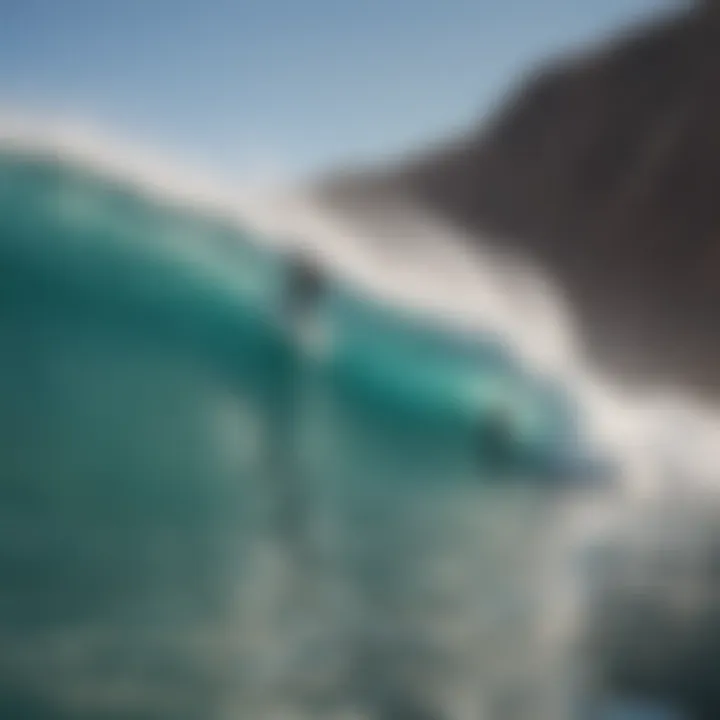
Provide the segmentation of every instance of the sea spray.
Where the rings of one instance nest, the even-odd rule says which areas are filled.
[[[563,719],[587,682],[573,644],[582,620],[578,552],[611,528],[612,509],[624,496],[555,481],[558,471],[580,480],[587,451],[611,458],[622,490],[641,506],[661,480],[649,410],[595,379],[581,359],[567,314],[547,283],[516,260],[486,257],[428,218],[413,219],[407,245],[388,259],[388,239],[378,230],[373,238],[322,211],[300,194],[246,202],[146,166],[65,135],[40,139],[18,126],[7,132],[1,163],[3,283],[3,533],[2,667],[6,715],[35,712],[37,717],[220,717],[435,718]],[[331,281],[318,311],[315,341],[300,355],[283,325],[285,246],[308,252]],[[509,468],[489,464],[478,437],[478,419],[500,401],[525,419]],[[532,388],[558,378],[580,413],[560,411],[558,431],[547,432],[559,409]],[[298,526],[278,523],[278,512],[292,483],[305,493],[297,503]],[[577,435],[581,443],[556,443]]]

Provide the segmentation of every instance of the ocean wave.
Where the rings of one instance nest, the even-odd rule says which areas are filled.
[[[573,633],[579,584],[569,568],[578,551],[642,515],[650,498],[678,485],[715,490],[720,449],[718,412],[670,391],[642,398],[597,375],[577,344],[571,312],[552,282],[521,260],[471,251],[460,234],[415,210],[376,229],[323,210],[303,188],[234,193],[196,174],[74,128],[40,128],[24,119],[0,124],[0,264],[5,305],[1,422],[8,470],[0,562],[9,581],[0,613],[3,678],[93,717],[101,707],[157,709],[157,716],[227,717],[249,707],[259,717],[418,717],[422,705],[441,717],[464,718],[485,710],[493,717],[560,718],[574,683],[564,638]],[[585,502],[559,496],[545,482],[508,487],[486,482],[494,469],[480,471],[474,435],[478,415],[509,397],[540,411],[540,441],[555,450],[587,420],[581,449],[612,458],[618,495]],[[419,416],[356,409],[357,394],[327,393],[313,355],[299,391],[277,382],[280,352],[261,350],[251,366],[235,371],[250,346],[275,348],[286,329],[282,317],[288,257],[308,253],[330,279],[332,302],[323,310],[330,337],[317,356],[354,372],[377,397],[398,393],[394,405],[423,401],[443,422],[415,422]],[[273,505],[289,461],[277,450],[299,429],[301,455],[309,464],[309,504],[296,499],[312,529],[299,529]],[[531,687],[532,707],[518,710],[518,693]],[[208,356],[224,358],[221,373],[207,370]],[[368,699],[385,710],[357,707]],[[561,417],[553,433],[548,419]]]

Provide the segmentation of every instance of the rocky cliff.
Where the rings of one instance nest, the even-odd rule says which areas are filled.
[[[482,243],[520,252],[535,261],[562,286],[577,316],[589,357],[603,370],[635,384],[680,384],[699,393],[720,398],[720,72],[720,2],[705,2],[630,31],[601,47],[555,62],[527,80],[493,117],[479,129],[392,168],[333,177],[321,184],[323,197],[336,207],[372,209],[390,201],[416,203],[453,223]]]

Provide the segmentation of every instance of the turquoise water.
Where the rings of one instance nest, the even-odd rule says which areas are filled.
[[[551,577],[545,560],[568,477],[579,479],[587,450],[580,412],[558,382],[540,378],[519,363],[505,338],[459,335],[332,280],[308,319],[322,337],[314,351],[298,341],[284,316],[289,268],[284,257],[230,219],[152,197],[136,186],[52,157],[6,149],[0,153],[0,457],[0,716],[18,718],[339,718],[467,717],[456,706],[496,718],[562,719],[569,696],[563,658],[541,645],[536,628]],[[489,432],[500,402],[510,413],[509,432],[497,437]]]

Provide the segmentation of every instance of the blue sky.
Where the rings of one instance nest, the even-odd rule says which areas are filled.
[[[589,41],[668,4],[659,0],[0,0],[0,105],[47,115],[90,119],[120,135],[197,159],[237,176],[262,163],[281,165],[289,172],[302,172],[357,159],[365,160],[415,147],[466,125],[493,106],[502,91],[538,58]]]

